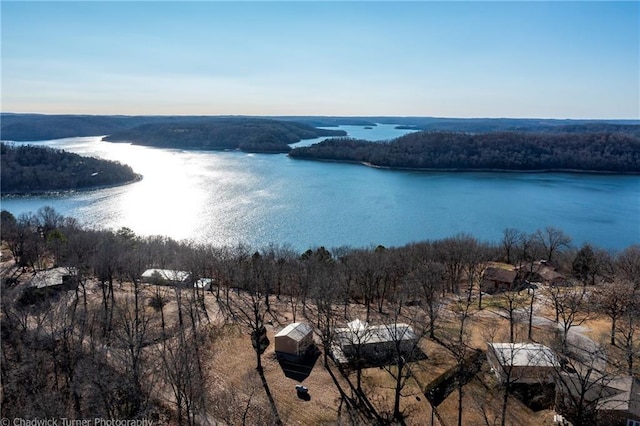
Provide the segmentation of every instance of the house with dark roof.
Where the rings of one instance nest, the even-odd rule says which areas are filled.
[[[516,268],[520,279],[524,281],[525,280],[531,282],[543,283],[555,286],[563,286],[568,284],[567,278],[562,273],[558,272],[554,266],[543,260],[538,261],[522,265]]]
[[[514,290],[515,288],[517,276],[517,271],[494,267],[487,267],[483,274],[480,286],[482,291],[489,294]]]

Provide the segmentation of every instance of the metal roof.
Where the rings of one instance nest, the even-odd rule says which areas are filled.
[[[308,335],[313,332],[312,328],[309,324],[300,322],[296,322],[288,325],[283,329],[276,334],[275,337],[282,337],[286,336],[296,341],[300,341]]]
[[[489,343],[488,346],[492,348],[502,366],[519,366],[524,367],[528,366],[547,367],[555,367],[559,366],[559,362],[553,350],[541,344],[529,343]]]

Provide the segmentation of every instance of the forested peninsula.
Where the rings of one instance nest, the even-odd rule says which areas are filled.
[[[64,151],[45,147],[40,147],[29,145],[14,146],[3,143],[0,145],[1,169],[1,194],[16,193],[28,193],[87,189],[100,187],[121,185],[135,181],[141,178],[130,167],[116,162],[82,156]]]
[[[368,141],[345,138],[333,138],[308,147],[294,148],[289,154],[292,158],[329,161],[356,162],[376,167],[406,169],[478,171],[484,170],[507,171],[564,171],[630,173],[640,173],[640,138],[626,133],[613,133],[593,132],[571,133],[494,132],[478,134],[422,131],[405,135],[388,143],[372,143]]]
[[[290,144],[298,142],[303,139],[309,139],[325,136],[346,136],[346,131],[319,129],[299,122],[246,118],[212,118],[205,121],[194,123],[190,122],[180,123],[156,123],[140,125],[134,128],[113,133],[102,140],[113,142],[130,142],[140,145],[168,148],[195,149],[238,149],[248,152],[286,153],[290,151]]]

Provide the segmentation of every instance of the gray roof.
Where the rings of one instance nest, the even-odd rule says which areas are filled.
[[[143,271],[142,278],[152,279],[156,274],[162,279],[167,281],[176,282],[182,282],[187,280],[190,274],[186,271],[173,270],[165,269],[150,269]]]
[[[501,365],[506,366],[518,366],[525,367],[529,366],[546,367],[555,367],[559,366],[559,362],[553,350],[541,344],[529,343],[489,343],[488,346],[492,348]]]
[[[71,271],[65,267],[60,267],[47,270],[39,271],[34,275],[30,281],[30,287],[42,288],[55,286],[63,284],[63,277],[71,275]]]
[[[304,339],[308,335],[312,333],[313,331],[312,327],[306,323],[296,322],[288,325],[283,329],[276,334],[275,337],[281,337],[286,336],[296,341],[300,341]]]
[[[344,328],[337,328],[335,331],[337,339],[342,344],[371,344],[396,341],[410,341],[417,340],[417,336],[410,325],[402,323],[377,325],[373,326],[356,319],[350,323]]]

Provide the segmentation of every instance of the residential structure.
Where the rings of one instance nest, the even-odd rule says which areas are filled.
[[[573,373],[563,372],[559,377],[556,385],[558,405],[571,408],[576,404],[569,401],[572,395],[574,400],[580,400],[590,410],[594,410],[600,423],[615,426],[640,426],[640,379],[630,376],[612,377],[593,370],[588,374],[577,375]]]
[[[48,288],[54,288],[60,290],[71,290],[77,288],[78,284],[74,273],[70,268],[62,267],[55,268],[39,271],[34,274],[29,283],[29,287],[37,289]]]
[[[160,269],[153,268],[145,270],[141,277],[141,282],[159,285],[182,285],[187,284],[190,278],[189,272],[176,270]]]
[[[534,262],[525,264],[518,267],[516,269],[521,280],[525,280],[531,282],[543,283],[555,286],[561,286],[569,284],[566,277],[562,274],[553,266],[544,260]]]
[[[481,291],[492,294],[494,293],[514,290],[517,276],[517,271],[494,267],[487,267],[483,274],[481,284]]]
[[[335,335],[334,358],[341,359],[348,359],[357,356],[377,361],[386,359],[391,355],[399,352],[409,355],[416,347],[418,338],[411,326],[403,323],[376,325],[370,325],[366,322],[356,319],[343,328],[335,328]]]
[[[554,383],[554,372],[559,368],[560,363],[553,350],[543,345],[535,343],[488,343],[487,348],[487,359],[492,369],[500,381],[514,383],[529,384]]]

